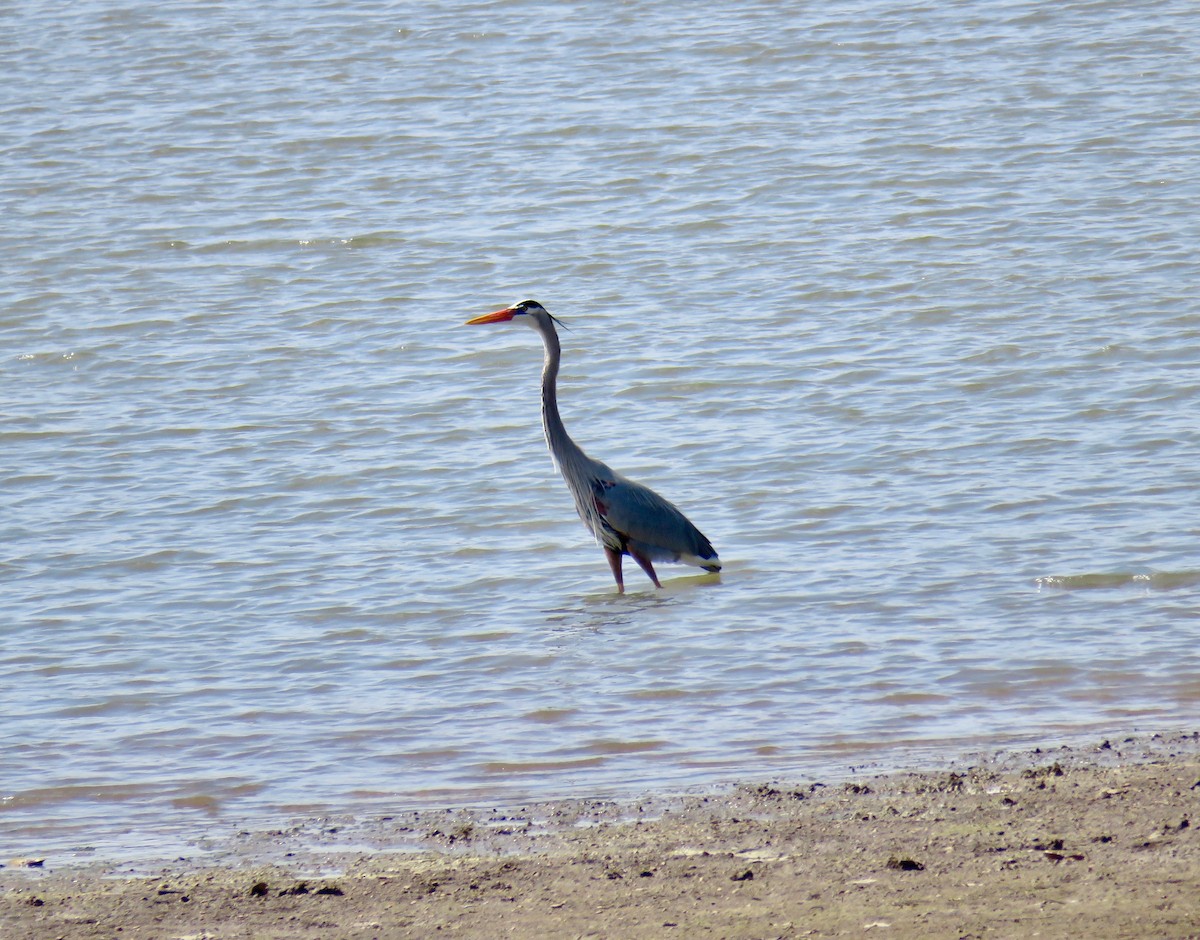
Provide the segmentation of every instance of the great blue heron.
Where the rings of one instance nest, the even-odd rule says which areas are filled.
[[[539,333],[546,349],[542,377],[542,420],[546,441],[554,461],[572,493],[578,514],[604,549],[619,592],[624,592],[622,560],[626,553],[634,559],[658,588],[662,587],[652,564],[656,561],[682,562],[713,572],[721,571],[720,559],[709,541],[673,504],[646,487],[628,479],[601,462],[587,456],[566,432],[558,410],[556,383],[561,357],[561,348],[555,325],[558,321],[535,300],[524,300],[515,305],[467,320],[467,325],[523,321]]]

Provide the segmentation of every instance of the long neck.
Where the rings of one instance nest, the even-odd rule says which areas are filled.
[[[588,464],[589,460],[568,434],[562,422],[557,403],[557,379],[561,356],[561,346],[556,332],[552,323],[538,324],[545,349],[544,364],[542,376],[542,422],[547,445],[561,472],[566,476]]]

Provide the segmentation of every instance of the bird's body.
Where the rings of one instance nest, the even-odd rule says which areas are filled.
[[[560,417],[557,402],[557,377],[562,354],[553,316],[535,301],[528,300],[467,322],[475,324],[524,320],[541,335],[545,349],[542,383],[542,418],[547,446],[574,499],[578,514],[604,549],[619,591],[623,591],[622,557],[630,554],[657,587],[661,587],[652,563],[665,561],[686,563],[714,572],[721,570],[720,561],[710,542],[674,505],[649,488],[628,479],[601,462],[587,456],[568,435]]]

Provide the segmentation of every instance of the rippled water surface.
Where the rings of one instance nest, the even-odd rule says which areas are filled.
[[[771,4],[324,3],[119,5],[86,0],[60,8],[24,4],[6,14],[0,44],[7,86],[0,108],[0,405],[0,839],[10,851],[149,848],[198,829],[317,814],[703,784],[745,774],[801,774],[898,747],[952,746],[1087,729],[1195,724],[1200,696],[1198,529],[1200,414],[1200,17],[1193,3]],[[520,326],[462,327],[464,319],[530,295],[567,321],[561,394],[566,425],[588,451],[681,504],[727,564],[719,578],[668,567],[658,592],[634,568],[620,597],[545,452],[539,425],[537,336]]]

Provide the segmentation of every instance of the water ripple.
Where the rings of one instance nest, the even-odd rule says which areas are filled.
[[[1180,1],[1134,11],[1110,2],[901,9],[866,0],[841,10],[715,4],[693,12],[645,4],[569,11],[549,23],[540,7],[517,1],[397,12],[300,3],[283,23],[266,7],[115,9],[94,2],[14,11],[0,40],[6,63],[0,339],[4,402],[0,576],[8,616],[0,649],[0,746],[9,757],[0,811],[14,853],[92,842],[141,851],[199,824],[543,794],[701,783],[732,775],[838,765],[849,751],[1195,718],[1194,498],[1199,320],[1190,295],[1198,249],[1194,14]],[[671,571],[665,590],[616,595],[545,453],[538,421],[539,346],[529,331],[463,329],[463,319],[532,295],[568,321],[561,386],[565,421],[586,449],[676,500],[714,541],[727,565],[719,577]]]

